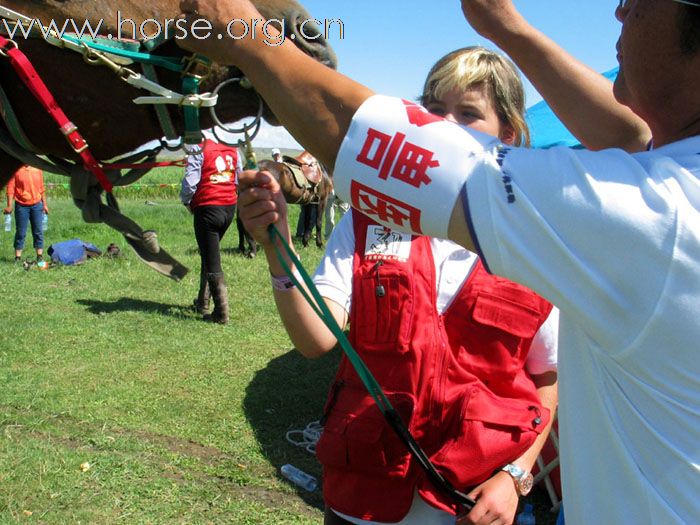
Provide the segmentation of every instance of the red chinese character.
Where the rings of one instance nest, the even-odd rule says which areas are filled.
[[[397,179],[407,183],[417,188],[422,184],[431,184],[431,178],[427,176],[427,169],[437,167],[440,165],[439,161],[433,159],[434,152],[411,143],[406,142],[401,150],[393,170],[391,176]]]
[[[353,207],[366,214],[377,219],[379,221],[392,223],[402,229],[408,229],[413,232],[419,234],[423,234],[420,226],[421,210],[391,197],[353,180],[351,183],[351,198]]]
[[[430,113],[423,107],[415,103],[406,100],[402,100],[405,106],[408,117],[409,123],[420,127],[437,122],[444,121],[444,118]]]
[[[382,164],[378,177],[385,181],[388,177],[392,166],[399,152],[399,150],[405,138],[405,134],[399,132],[394,136],[388,149],[388,152]]]
[[[369,128],[367,132],[367,137],[360,154],[356,157],[356,161],[378,170],[387,149],[391,143],[392,137],[373,128]],[[370,154],[376,142],[378,144],[376,150],[371,158]]]
[[[360,153],[355,159],[359,162],[379,171],[378,177],[384,181],[390,176],[418,188],[423,184],[429,184],[433,181],[427,174],[428,169],[440,166],[439,161],[433,159],[434,152],[409,142],[405,141],[407,135],[397,132],[393,137],[369,127],[365,142]]]

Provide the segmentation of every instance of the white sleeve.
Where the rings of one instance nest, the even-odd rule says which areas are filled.
[[[472,166],[477,163],[486,146],[491,147],[499,142],[496,138],[463,128],[429,113],[422,107],[409,101],[377,95],[369,98],[356,112],[338,154],[334,171],[334,186],[338,196],[372,219],[395,230],[433,237],[447,238],[448,225],[460,191]]]
[[[541,374],[558,370],[558,345],[559,323],[559,311],[555,306],[547,318],[538,331],[534,338],[526,360],[526,368],[529,373],[533,375]]]
[[[184,176],[181,183],[180,200],[184,205],[188,205],[191,201],[196,191],[201,179],[201,172],[203,164],[203,153],[201,150],[199,152],[187,156]]]
[[[325,253],[313,277],[314,283],[317,287],[321,296],[331,300],[344,307],[349,314],[351,305],[352,289],[353,264],[355,244],[352,213],[346,213],[335,227],[328,241]]]

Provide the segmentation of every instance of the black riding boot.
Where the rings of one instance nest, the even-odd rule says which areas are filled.
[[[197,297],[194,301],[194,308],[196,312],[202,315],[206,315],[209,311],[210,301],[210,290],[206,272],[203,269],[200,273],[200,283],[199,292]]]
[[[227,324],[229,320],[228,295],[223,272],[216,273],[207,273],[207,278],[214,303],[214,309],[210,317],[211,321],[223,324]]]

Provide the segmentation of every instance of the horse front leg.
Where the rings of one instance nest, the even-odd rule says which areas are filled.
[[[314,205],[310,204],[302,205],[303,216],[302,237],[302,243],[304,247],[308,247],[312,229],[312,219]]]
[[[239,241],[238,249],[240,253],[245,255],[249,258],[254,258],[257,253],[257,246],[253,237],[245,228],[240,218],[237,209],[236,215],[236,219]],[[246,245],[247,244],[248,248],[246,251]]]
[[[317,206],[316,229],[316,243],[317,247],[322,248],[323,246],[323,229],[322,229],[326,203],[327,198],[321,198]]]

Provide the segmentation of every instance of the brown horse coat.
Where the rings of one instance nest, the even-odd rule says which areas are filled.
[[[153,107],[133,105],[133,98],[148,94],[121,81],[107,68],[88,65],[78,53],[57,48],[38,38],[28,39],[15,35],[18,46],[28,57],[70,120],[76,124],[87,141],[96,158],[106,160],[131,151],[149,141],[160,137],[162,132]],[[106,0],[2,0],[3,6],[48,24],[51,19],[61,28],[66,20],[73,19],[80,28],[86,19],[95,27],[102,21],[101,32],[116,35],[119,20],[131,19],[138,26],[146,19],[174,19],[179,13],[178,0],[155,0],[149,2],[126,0],[117,3]],[[73,173],[82,169],[82,164],[54,123],[19,80],[7,60],[0,57],[0,83],[27,137],[44,154],[78,163],[76,167],[66,169]],[[320,61],[333,65],[336,59],[323,38],[307,42],[299,33],[299,25],[310,17],[295,0],[254,0],[255,4],[266,18],[284,19],[288,35],[295,34],[294,43]],[[140,227],[120,214],[106,211],[94,179],[88,175],[88,181],[78,186],[92,189],[73,196],[86,217],[96,221],[105,221],[125,235],[130,243],[143,242],[143,248],[148,249]],[[217,113],[222,120],[230,122],[256,114],[258,107],[258,97],[253,91],[237,84],[227,89],[217,107]],[[213,65],[211,74],[201,85],[201,92],[210,91],[224,80],[238,75],[237,69]],[[24,162],[13,157],[0,148],[0,187],[4,186],[9,178]],[[181,91],[179,73],[158,70],[160,84],[174,91]],[[158,53],[167,56],[183,56],[184,52],[171,40],[158,48]],[[181,111],[169,111],[177,129],[184,129]],[[202,128],[214,125],[207,111],[202,113]],[[0,139],[9,135],[4,123],[0,119]],[[167,273],[170,277],[179,278],[181,271]],[[119,174],[111,173],[109,177],[119,183]],[[275,121],[267,109],[264,116]],[[308,36],[310,28],[306,25],[303,29]]]

